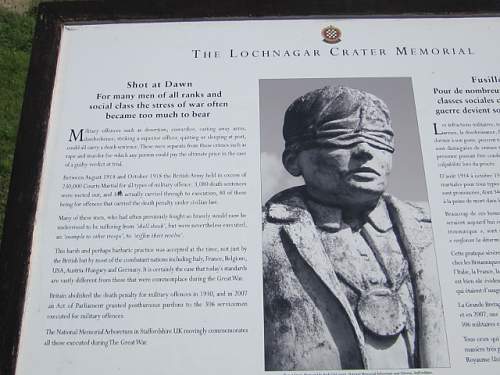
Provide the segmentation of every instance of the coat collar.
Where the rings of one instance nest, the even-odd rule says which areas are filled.
[[[341,229],[343,223],[342,218],[342,210],[338,207],[324,205],[309,199],[306,202],[308,208],[312,216],[317,227],[328,232],[336,232]],[[381,233],[385,233],[392,229],[392,223],[386,208],[385,202],[382,198],[375,208],[370,212],[366,218],[366,222],[370,223],[372,227]]]
[[[309,198],[304,185],[283,191],[271,199],[267,205],[267,217],[269,221],[274,222],[291,223],[296,221],[305,215],[312,217],[316,226],[331,232],[337,232],[342,227],[342,210],[338,207],[321,204]],[[368,215],[367,220],[378,232],[388,232],[393,226],[386,207],[384,200],[380,200],[379,204]]]

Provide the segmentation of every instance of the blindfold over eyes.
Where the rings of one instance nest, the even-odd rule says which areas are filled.
[[[366,143],[375,148],[387,151],[393,154],[394,150],[393,132],[388,124],[379,122],[369,124],[366,126],[361,126],[361,122],[358,118],[354,125],[354,119],[344,119],[332,121],[322,124],[319,128],[314,131],[307,132],[299,137],[295,137],[286,141],[286,148],[298,151],[318,147],[329,147],[348,148],[360,143]]]

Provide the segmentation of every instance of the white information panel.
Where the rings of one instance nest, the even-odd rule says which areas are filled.
[[[495,36],[500,34],[499,18],[315,19],[132,23],[65,26],[62,34],[37,213],[16,374],[262,374],[268,370],[280,374],[498,374],[500,363],[500,48]]]

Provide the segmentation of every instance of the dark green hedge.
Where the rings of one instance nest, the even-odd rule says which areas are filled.
[[[35,22],[35,18],[32,14],[22,15],[16,14],[0,8],[0,233],[2,233],[5,208],[10,178],[15,141],[18,127],[30,54],[32,37]]]

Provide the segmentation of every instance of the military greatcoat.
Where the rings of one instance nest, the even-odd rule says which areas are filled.
[[[320,370],[368,368],[363,332],[355,312],[347,300],[335,271],[335,266],[327,255],[312,217],[307,207],[304,186],[289,189],[277,194],[264,207],[263,242],[265,338],[265,358],[266,370]],[[428,368],[449,366],[449,361],[440,291],[430,218],[426,205],[401,201],[389,195],[383,195],[385,203],[396,234],[409,264],[411,281],[413,287],[416,325],[415,362],[417,367]]]

